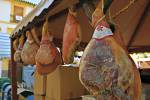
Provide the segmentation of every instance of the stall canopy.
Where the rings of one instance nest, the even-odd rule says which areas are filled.
[[[62,39],[65,22],[67,14],[67,9],[70,5],[77,4],[78,19],[81,25],[82,33],[82,42],[84,43],[88,43],[92,35],[93,29],[90,25],[87,17],[80,3],[81,0],[42,0],[36,8],[27,16],[20,22],[12,33],[11,38],[12,36],[12,39],[29,29],[36,24],[41,23],[43,23],[47,15],[50,19],[49,24],[49,30],[53,32],[55,38]],[[129,8],[119,15],[114,19],[115,24],[119,26],[123,40],[125,44],[130,52],[137,51],[142,51],[142,52],[146,51],[150,51],[150,39],[149,41],[150,33],[150,0],[134,0],[135,1]],[[110,8],[110,13],[111,15],[115,15],[118,11],[129,4],[132,0],[114,0]]]

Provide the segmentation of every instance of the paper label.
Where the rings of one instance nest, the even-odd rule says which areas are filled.
[[[93,35],[92,38],[95,38],[100,39],[105,37],[106,36],[113,35],[113,34],[110,28],[108,28],[102,25],[98,25],[95,30]]]

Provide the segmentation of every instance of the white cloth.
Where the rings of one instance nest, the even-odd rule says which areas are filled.
[[[95,38],[100,39],[110,35],[113,35],[112,31],[111,30],[111,29],[101,25],[98,25],[95,30],[93,35],[92,38]]]

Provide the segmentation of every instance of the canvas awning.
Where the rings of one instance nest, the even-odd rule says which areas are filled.
[[[67,14],[67,7],[72,4],[79,4],[77,9],[78,13],[78,19],[81,25],[82,31],[82,42],[83,42],[87,43],[90,39],[92,35],[93,30],[89,23],[87,18],[82,7],[81,8],[80,1],[78,0],[54,0],[56,1],[50,0],[42,0],[40,4],[26,17],[19,23],[13,32],[11,37],[13,38],[18,34],[22,33],[22,31],[24,31],[34,25],[34,23],[39,23],[45,20],[46,16],[49,16],[50,21],[49,22],[49,29],[54,33],[54,37],[60,39],[62,39],[63,35],[63,31]],[[117,17],[116,18],[114,22],[117,24],[122,32],[121,34],[123,38],[125,45],[128,47],[129,51],[150,51],[150,39],[149,41],[150,33],[149,27],[150,25],[150,1],[148,0],[136,0],[136,2],[124,12]],[[113,15],[128,4],[131,0],[125,0],[121,1],[117,0],[114,0],[110,8],[111,15]]]
[[[9,34],[5,33],[0,33],[0,58],[6,57],[10,57],[10,52],[11,54],[10,49],[10,41]]]

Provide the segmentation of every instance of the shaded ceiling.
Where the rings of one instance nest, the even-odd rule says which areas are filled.
[[[149,41],[150,33],[150,0],[135,0],[137,1],[125,11],[118,16],[114,19],[115,24],[119,26],[123,40],[129,51],[150,51],[150,39]],[[34,25],[35,20],[33,19],[43,16],[49,15],[49,29],[52,33],[53,32],[55,38],[62,39],[63,35],[63,32],[66,19],[68,10],[67,9],[69,6],[69,4],[77,4],[80,2],[77,0],[65,0],[59,1],[55,0],[50,6],[50,2],[48,7],[43,4],[43,6],[39,6],[38,8],[35,9],[35,13],[33,14],[29,14],[32,16],[27,16],[25,20],[21,22],[20,23],[14,31],[12,35],[12,39],[13,38],[19,33],[22,33],[22,30],[27,29],[31,26]],[[80,6],[79,5],[77,9],[78,15],[78,19],[77,19],[80,23],[82,31],[82,42],[86,42],[87,43],[90,39],[92,35],[93,31],[92,27],[90,25],[82,7]],[[112,16],[117,12],[128,4],[131,0],[114,0],[110,8],[110,12]],[[41,11],[40,14],[36,14],[36,12],[38,12],[39,7],[40,7]],[[44,0],[48,2],[50,1],[48,0]],[[39,23],[42,23],[42,21],[40,22],[39,20]],[[32,23],[34,24],[29,24]]]

